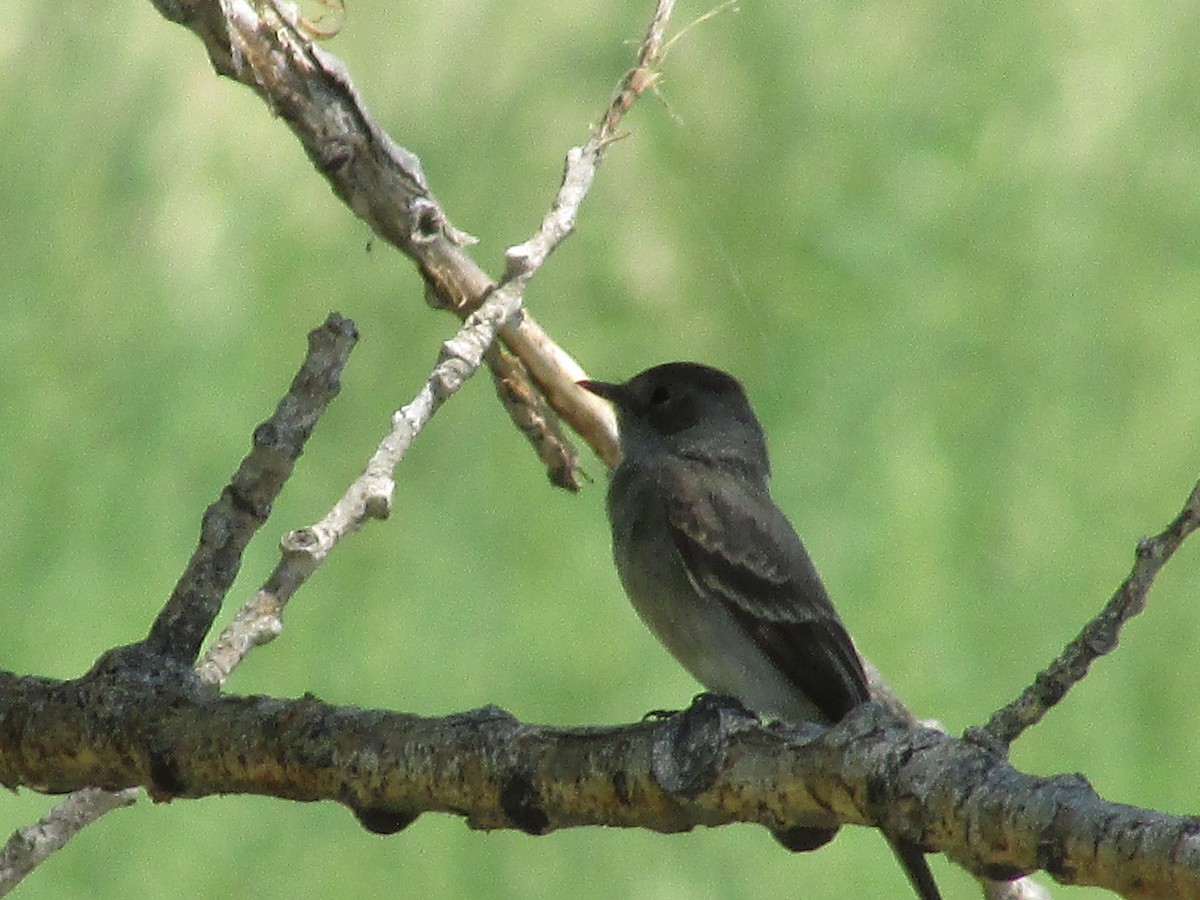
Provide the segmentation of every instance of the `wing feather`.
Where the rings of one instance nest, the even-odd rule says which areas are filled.
[[[850,709],[870,698],[860,659],[798,535],[763,487],[744,476],[695,459],[674,459],[664,467],[663,499],[675,544],[692,584],[704,595],[723,604],[779,670],[832,721],[840,720]],[[692,467],[704,468],[700,478]]]

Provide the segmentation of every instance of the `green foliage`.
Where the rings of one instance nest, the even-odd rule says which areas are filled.
[[[534,315],[598,377],[619,378],[664,359],[702,359],[742,375],[772,438],[778,499],[800,527],[856,640],[917,709],[956,730],[981,721],[1048,661],[1125,575],[1135,541],[1173,516],[1197,475],[1200,441],[1200,127],[1197,11],[1167,4],[1063,7],[1019,1],[1000,5],[749,3],[692,31],[669,53],[660,101],[645,99],[606,161],[575,235],[552,259],[527,298]],[[198,41],[142,4],[91,3],[87,9],[15,0],[0,34],[0,206],[3,390],[0,394],[0,588],[9,607],[0,634],[0,667],[65,678],[82,672],[104,648],[142,636],[192,548],[201,515],[302,358],[303,335],[333,308],[355,319],[364,335],[344,384],[247,565],[230,605],[243,601],[271,567],[275,535],[318,518],[362,465],[395,407],[411,398],[455,322],[426,310],[416,274],[337,202],[285,129],[249,91],[213,76]],[[292,604],[282,640],[251,658],[229,689],[437,714],[494,702],[527,719],[565,724],[634,721],[647,709],[684,705],[696,688],[643,631],[622,596],[608,557],[600,463],[587,461],[596,482],[577,498],[553,491],[480,377],[441,412],[399,471],[395,516],[351,539]],[[428,817],[393,839],[368,835],[337,807],[232,797],[121,811],[87,832],[23,886],[21,897],[304,896],[750,898],[782,891],[807,897],[902,896],[901,877],[877,835],[856,829],[816,855],[792,859],[753,827],[676,836],[582,830],[541,839],[469,833],[456,819]],[[499,272],[503,248],[533,230],[556,186],[565,148],[582,140],[630,58],[651,4],[358,2],[329,49],[343,58],[379,121],[417,154],[455,223],[483,238],[477,258]],[[1033,772],[1082,771],[1111,799],[1195,813],[1196,648],[1200,556],[1192,545],[1173,562],[1117,653],[1016,749],[1016,763]],[[3,800],[4,832],[36,818],[51,801],[28,792]],[[948,896],[971,896],[966,877],[936,862]],[[708,8],[682,5],[678,26]]]

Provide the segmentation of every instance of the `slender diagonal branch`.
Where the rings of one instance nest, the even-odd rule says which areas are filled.
[[[1159,572],[1188,536],[1200,526],[1200,483],[1196,484],[1180,512],[1159,535],[1139,541],[1132,570],[1104,607],[1018,697],[994,713],[983,727],[969,730],[968,737],[1005,749],[1027,729],[1040,721],[1049,710],[1063,699],[1072,687],[1084,678],[1093,662],[1116,649],[1122,626],[1145,609],[1147,594]]]
[[[412,401],[393,414],[391,427],[367,462],[361,475],[353,481],[340,499],[319,522],[286,535],[281,543],[282,556],[262,588],[251,598],[205,656],[199,667],[200,677],[207,683],[222,684],[250,650],[271,641],[282,632],[282,612],[288,601],[343,539],[361,528],[369,520],[386,518],[391,510],[395,470],[422,429],[449,397],[456,393],[481,364],[499,329],[520,309],[521,294],[515,291],[499,291],[468,319],[453,338],[444,343],[433,371]]]
[[[273,503],[292,472],[295,463],[321,415],[340,389],[340,374],[357,339],[353,323],[333,314],[324,325],[309,334],[309,350],[300,370],[272,416],[255,428],[252,448],[218,498],[204,513],[199,545],[165,607],[154,622],[147,639],[154,652],[191,665],[240,567],[242,553],[252,537],[268,518]]]
[[[559,385],[554,396],[605,445],[615,448],[615,430],[608,407],[573,389],[583,370],[527,316],[517,318],[524,286],[558,244],[570,234],[608,140],[602,127],[588,144],[589,152],[568,169],[552,210],[532,239],[509,253],[510,267],[499,289],[461,249],[474,239],[452,225],[430,190],[418,157],[394,142],[371,118],[341,63],[308,40],[312,34],[274,4],[256,6],[237,0],[154,0],[161,14],[188,27],[203,38],[216,71],[250,85],[290,124],[314,162],[347,204],[379,234],[417,261],[434,300],[467,316],[487,296],[491,306],[470,317],[457,337],[445,345],[437,367],[417,398],[394,416],[393,427],[360,478],[322,522],[284,538],[282,559],[261,589],[240,611],[197,666],[201,681],[220,687],[247,652],[280,634],[282,607],[341,537],[390,508],[392,469],[433,412],[486,357],[505,407],[539,453],[556,485],[574,489],[578,486],[574,453],[541,395],[531,388],[525,362],[492,345],[497,327],[506,327],[546,384]],[[270,420],[256,431],[256,448],[206,516],[200,547],[149,635],[152,647],[179,660],[193,660],[240,565],[242,550],[260,525],[299,452]],[[82,827],[134,799],[131,791],[110,794],[92,791],[75,794],[31,828],[17,833],[0,853],[0,878],[16,883]],[[637,71],[661,58],[661,42],[672,4],[660,1],[638,58]],[[604,118],[613,128],[638,95],[627,86],[620,94],[621,114]]]
[[[96,788],[87,788],[76,791],[57,804],[44,816],[34,823],[16,830],[0,850],[0,897],[5,896],[39,865],[69,842],[78,832],[108,813],[133,804],[141,789],[135,787],[113,792]]]
[[[431,190],[417,156],[395,142],[373,119],[340,60],[313,43],[299,19],[291,20],[284,5],[233,0],[153,0],[162,15],[192,30],[203,42],[215,70],[254,89],[295,134],[311,160],[345,204],[381,238],[412,258],[428,286],[427,299],[465,318],[491,294],[497,284],[465,250],[473,239],[453,225]],[[549,349],[550,340],[527,315],[502,335],[516,357],[497,352],[487,360],[498,382],[524,383],[520,390],[501,390],[514,423],[530,437],[554,484],[573,489],[578,486],[575,452],[553,423],[556,414],[530,383],[530,371],[542,362],[520,363],[521,354],[540,351],[544,357],[566,360],[570,356],[560,348]],[[602,406],[576,403],[571,415],[601,417],[601,424],[583,427],[584,432],[604,429]]]
[[[239,568],[243,548],[266,519],[273,503],[323,412],[340,390],[340,375],[358,338],[353,323],[335,314],[308,335],[308,351],[286,394],[281,399],[273,415],[255,429],[252,449],[218,499],[205,513],[200,544],[171,596],[155,622],[146,643],[158,657],[189,665],[208,630]],[[33,825],[17,830],[0,850],[0,896],[4,895],[53,853],[62,848],[78,832],[110,812],[134,802],[137,788],[113,792],[89,789],[75,792]]]
[[[523,313],[522,298],[525,287],[557,247],[570,236],[604,154],[625,112],[653,81],[652,71],[663,53],[663,34],[674,2],[659,0],[633,69],[629,73],[586,144],[569,150],[562,183],[537,232],[524,242],[508,249],[506,275],[450,342],[446,343],[433,373],[413,401],[393,415],[393,424],[360,475],[322,520],[283,538],[281,559],[263,587],[251,598],[210,650],[200,668],[202,678],[220,685],[251,649],[274,639],[282,630],[282,612],[291,597],[342,540],[370,519],[387,517],[391,507],[394,471],[412,442],[437,409],[477,369],[483,359],[494,365],[496,335],[521,334],[525,349],[521,362],[535,361],[537,383],[560,404],[573,403],[588,407],[601,424],[595,431],[597,442],[615,456],[615,425],[610,407],[574,384],[583,371]],[[522,391],[525,381],[496,376],[503,393]],[[515,405],[530,411],[533,406],[522,402]]]

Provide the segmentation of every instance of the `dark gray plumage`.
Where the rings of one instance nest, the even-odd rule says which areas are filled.
[[[725,372],[693,362],[658,365],[621,384],[581,381],[583,387],[613,403],[617,411],[621,458],[611,477],[607,501],[615,561],[623,586],[640,617],[677,660],[711,691],[733,696],[759,713],[789,721],[836,722],[871,696],[861,661],[796,531],[770,497],[767,482],[770,471],[763,431],[739,382]],[[922,900],[941,899],[920,849],[893,841],[893,847]],[[832,837],[828,830],[799,828],[779,838],[794,849],[815,847]]]

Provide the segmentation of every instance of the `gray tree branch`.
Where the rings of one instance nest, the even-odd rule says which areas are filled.
[[[602,825],[672,832],[745,821],[778,830],[804,816],[857,825],[878,825],[994,879],[1043,868],[1064,884],[1099,885],[1131,898],[1200,896],[1200,840],[1195,821],[1104,801],[1080,776],[1034,777],[1017,772],[1000,756],[974,743],[906,724],[872,703],[829,731],[765,726],[745,711],[706,696],[673,717],[621,727],[564,729],[525,724],[494,707],[440,719],[331,706],[310,697],[296,701],[215,696],[186,670],[136,645],[109,652],[81,679],[65,682],[0,673],[0,783],[56,793],[93,785],[116,791],[140,784],[158,801],[245,792],[294,800],[331,800],[347,806],[372,832],[399,832],[424,811],[460,815],[474,829],[517,829],[537,836],[566,827]]]
[[[964,741],[901,720],[875,704],[828,732],[763,725],[741,711],[707,700],[665,720],[609,729],[558,729],[522,724],[497,708],[440,719],[328,706],[316,700],[220,697],[217,689],[248,650],[278,635],[283,605],[339,540],[390,507],[392,473],[412,439],[444,399],[486,359],[502,399],[560,486],[575,486],[575,456],[556,426],[560,414],[610,463],[616,456],[615,431],[608,408],[574,387],[584,370],[520,308],[524,285],[571,229],[580,205],[626,111],[656,79],[671,0],[660,0],[636,62],[587,143],[569,153],[562,187],[538,234],[506,255],[505,275],[496,283],[466,253],[471,237],[452,225],[426,183],[419,161],[376,126],[338,60],[312,44],[306,24],[275,3],[238,0],[154,0],[161,13],[200,36],[217,71],[252,87],[291,128],[340,198],[381,237],[411,257],[427,282],[429,300],[467,320],[415,400],[401,410],[360,478],[323,521],[286,537],[280,566],[195,670],[191,664],[236,571],[246,542],[261,525],[320,409],[285,411],[304,427],[256,431],[254,451],[205,518],[201,546],[145,642],[110,651],[82,678],[62,681],[0,673],[0,783],[54,793],[86,789],[74,799],[101,812],[124,804],[139,785],[160,801],[233,792],[343,803],[373,832],[397,832],[426,810],[462,815],[473,828],[515,828],[535,834],[585,824],[675,831],[747,820],[776,830],[812,814],[846,824],[874,825],[952,858],[986,879],[990,896],[1015,896],[1025,882],[1002,882],[1014,874],[1043,869],[1063,883],[1101,885],[1129,897],[1200,896],[1200,846],[1195,821],[1103,801],[1077,776],[1038,779],[1015,771],[1003,757],[1006,746],[1084,675],[1091,660],[1115,646],[1119,625],[1142,608],[1154,575],[1200,520],[1200,486],[1168,531],[1141,544],[1133,572],[1103,613],[1025,695]],[[62,845],[61,823],[81,819],[70,804],[18,834],[0,854],[0,891],[45,848]],[[320,406],[335,394],[338,367],[313,398]],[[352,331],[332,320],[331,336],[352,342]]]
[[[295,134],[315,166],[346,205],[380,237],[413,260],[428,285],[427,300],[466,318],[497,286],[465,249],[474,240],[453,225],[430,188],[417,156],[393,141],[371,116],[340,60],[313,43],[304,24],[282,4],[241,0],[153,0],[163,16],[188,28],[201,39],[217,72],[252,87]],[[517,426],[529,437],[555,485],[577,490],[576,455],[556,425],[559,414],[607,460],[615,459],[615,425],[607,405],[573,385],[585,375],[581,366],[546,334],[528,313],[522,313],[500,331],[508,352],[498,349],[487,357],[501,398]],[[636,61],[588,142],[568,153],[567,176],[537,238],[508,252],[505,281],[511,282],[535,259],[539,263],[573,228],[578,206],[623,117],[642,92],[654,86],[672,1],[659,0]]]
[[[968,736],[1005,751],[1018,736],[1036,723],[1085,677],[1094,661],[1116,649],[1122,626],[1145,609],[1147,591],[1157,575],[1190,534],[1200,527],[1200,482],[1193,489],[1180,512],[1162,532],[1138,543],[1133,568],[1105,606],[1019,696],[992,715],[986,725],[968,732]]]
[[[674,0],[659,0],[635,63],[587,144],[570,150],[562,184],[537,234],[508,252],[505,277],[498,287],[459,249],[474,239],[450,224],[428,187],[419,159],[393,141],[370,117],[340,62],[311,43],[312,25],[277,3],[183,2],[157,3],[166,18],[188,25],[204,39],[216,70],[251,85],[288,122],[336,191],[376,232],[413,258],[426,278],[431,306],[452,308],[466,319],[459,333],[444,345],[436,368],[417,397],[393,416],[393,425],[360,476],[322,521],[284,536],[280,562],[265,584],[241,609],[195,667],[202,683],[219,689],[247,653],[280,635],[285,604],[340,540],[371,518],[383,518],[391,507],[392,473],[414,438],[436,410],[486,358],[504,408],[528,438],[557,486],[578,489],[575,454],[525,365],[531,364],[539,387],[557,400],[606,460],[615,460],[615,423],[608,407],[574,385],[586,373],[528,317],[519,317],[523,289],[554,249],[571,233],[598,166],[623,117],[643,89],[651,84]],[[261,526],[325,404],[336,394],[339,373],[355,337],[352,322],[334,317],[310,336],[310,355],[275,415],[255,431],[255,449],[204,518],[200,545],[150,632],[149,645],[178,661],[193,660],[237,572],[245,545]],[[0,895],[4,894],[87,825],[136,799],[134,788],[113,793],[88,787],[77,792],[32,826],[17,831],[0,851]],[[340,354],[324,381],[313,375],[332,350]],[[493,345],[501,328],[521,357]],[[335,333],[350,340],[331,346],[321,339]],[[305,396],[304,390],[323,384],[326,391]]]

